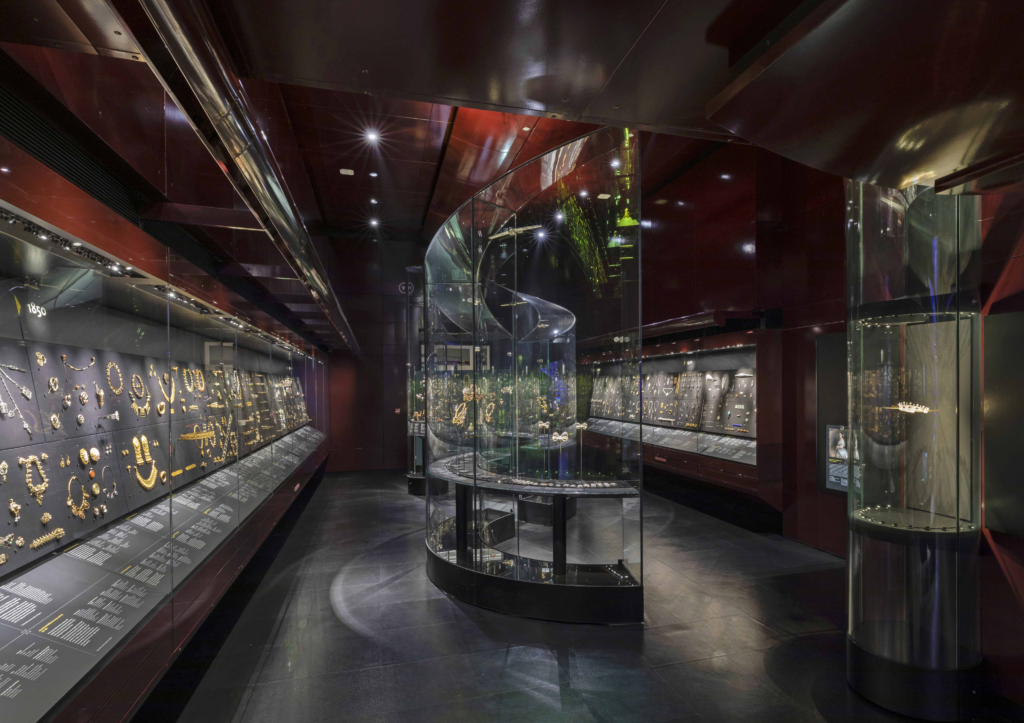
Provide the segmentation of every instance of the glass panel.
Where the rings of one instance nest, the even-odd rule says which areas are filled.
[[[593,585],[638,585],[642,579],[640,435],[618,437],[612,449],[584,445],[591,391],[599,382],[606,391],[604,403],[639,422],[640,406],[639,140],[632,131],[608,129],[583,137],[514,170],[479,193],[436,233],[426,255],[428,433],[431,461],[428,473],[428,542],[433,553],[489,574],[545,583]],[[611,357],[598,382],[587,372],[578,378],[580,348]],[[431,487],[433,479],[450,481],[456,489],[440,494]]]
[[[408,267],[406,285],[407,396],[408,450],[407,473],[410,478],[423,478],[425,474],[425,431],[426,397],[424,360],[425,354],[423,297],[424,291],[423,267]]]
[[[899,191],[848,182],[848,265],[850,291],[850,416],[851,428],[849,516],[850,520],[849,638],[870,653],[916,668],[952,672],[978,663],[977,559],[980,519],[978,424],[980,325],[975,291],[966,274],[975,247],[975,197],[937,196],[931,188],[914,187]]]

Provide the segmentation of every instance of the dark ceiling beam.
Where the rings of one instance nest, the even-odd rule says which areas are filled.
[[[263,227],[249,209],[232,209],[169,203],[156,203],[144,210],[141,215],[143,219],[166,221],[191,225],[214,227],[242,230],[263,231]]]
[[[220,35],[201,0],[105,0],[154,71],[166,91],[192,126],[235,190],[260,221],[268,236],[307,287],[347,346],[358,354],[359,346],[289,193],[265,136],[256,130],[258,123]]]

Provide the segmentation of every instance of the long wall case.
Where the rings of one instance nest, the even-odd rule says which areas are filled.
[[[894,190],[848,181],[848,235],[850,392],[849,515],[849,587],[848,674],[852,686],[874,702],[902,713],[932,720],[956,720],[964,715],[965,686],[980,657],[978,558],[980,515],[979,397],[980,341],[979,308],[971,261],[977,250],[976,197],[939,196],[925,186]]]
[[[435,235],[426,253],[426,350],[428,470],[427,499],[428,576],[444,591],[478,605],[524,616],[582,622],[642,621],[641,441],[625,439],[615,464],[598,464],[579,442],[588,414],[578,386],[589,378],[577,375],[576,339],[606,335],[617,360],[620,402],[628,401],[628,387],[639,385],[640,307],[638,134],[629,130],[605,129],[564,145],[513,171],[480,192],[449,219]]]
[[[0,238],[3,274],[0,280],[0,494],[5,522],[0,529],[0,720],[27,723],[54,715],[150,621],[180,604],[174,596],[212,554],[232,542],[234,533],[317,447],[323,438],[325,378],[323,360],[279,347],[262,335],[242,330],[239,321],[174,292],[170,285],[82,249],[81,242],[54,243],[54,231],[27,222],[6,208]],[[169,257],[170,284],[187,264]],[[171,644],[171,633],[147,642],[154,648]]]

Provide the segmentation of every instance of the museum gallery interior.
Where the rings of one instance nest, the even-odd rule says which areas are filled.
[[[0,4],[0,621],[1,723],[525,722],[876,723],[907,721],[1024,721],[1024,478],[1016,458],[1024,415],[1024,49],[1024,4],[1010,0],[517,0],[475,3],[422,0],[8,0]]]

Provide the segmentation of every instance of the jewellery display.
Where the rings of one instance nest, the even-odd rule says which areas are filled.
[[[71,405],[71,401],[72,399],[70,394],[65,394],[62,399],[62,406],[64,410],[68,409]]]
[[[166,402],[161,401],[156,405],[156,409],[158,416],[162,416],[166,410]]]
[[[62,528],[56,528],[51,532],[34,540],[30,545],[30,549],[37,549],[45,544],[54,540],[62,539],[65,533]]]
[[[0,565],[4,564],[8,561],[8,557],[6,553],[0,553]]]
[[[42,505],[42,497],[48,487],[48,480],[42,467],[41,462],[49,457],[44,452],[41,456],[31,455],[28,458],[20,457],[18,459],[19,466],[25,466],[26,470],[26,482],[29,494],[35,499],[39,505]],[[42,479],[42,485],[32,485],[32,465],[35,465]]]
[[[135,471],[135,476],[138,482],[144,489],[149,490],[154,487],[158,473],[155,462],[151,456],[147,436],[143,435],[140,437],[133,437],[132,442],[135,453],[136,464]],[[142,477],[138,468],[144,464],[151,464],[150,474],[146,477]]]
[[[147,387],[145,393],[146,400],[145,405],[141,406],[140,407],[136,398],[132,398],[131,405],[133,410],[139,418],[148,415],[150,409],[151,395]],[[142,396],[141,392],[136,394],[135,390],[134,379],[138,378],[142,381],[138,375],[133,375],[132,394],[136,395],[139,400]]]
[[[20,519],[20,513],[22,508],[20,504],[16,503],[13,499],[10,499],[9,504],[9,511],[15,516],[14,522],[17,523]]]
[[[41,524],[46,525],[50,520],[51,522],[52,518],[51,514],[47,512],[42,515],[41,520]]]
[[[183,382],[188,392],[194,392],[195,388],[195,384],[193,380],[193,371],[187,368],[182,369]],[[172,396],[173,398],[173,391]]]
[[[123,391],[123,377],[120,369],[115,361],[109,361],[106,366],[106,378],[111,390],[113,394],[120,396]],[[116,388],[111,379],[111,372],[112,368],[117,373],[118,385]]]
[[[88,404],[88,393],[84,390],[79,393],[79,398],[80,404],[84,406]]]
[[[91,490],[93,497],[97,497],[101,494],[101,489],[98,483],[93,483]]]
[[[103,479],[103,474],[109,470],[112,476],[112,490],[108,492],[104,487],[104,491],[108,499],[112,499],[118,495],[116,478],[113,474],[112,469],[108,466],[104,466],[100,473],[101,483]]]
[[[135,396],[140,398],[144,395],[146,388],[144,379],[139,374],[133,374],[131,378],[131,391]],[[136,380],[138,381],[138,385],[136,385]]]
[[[52,426],[55,430],[60,428],[61,424],[59,416],[56,414],[51,414],[50,418],[50,422]]]
[[[35,355],[37,363],[40,368],[46,364],[47,360],[45,356],[40,352],[36,351]]]
[[[25,542],[24,538],[19,536],[19,537],[15,539],[14,543],[16,547],[20,548],[24,546]]]
[[[45,396],[48,396],[49,394],[58,392],[59,388],[59,381],[57,377],[50,377],[48,381],[48,391]]]
[[[94,365],[96,361],[96,357],[91,357],[91,360],[89,364],[82,368],[76,367],[70,364],[66,361],[67,357],[66,354],[61,354],[61,361],[65,368],[65,377],[67,381],[67,369],[69,369],[80,372],[84,371],[90,368]]]
[[[0,462],[0,478],[2,478],[3,482],[6,483],[6,477],[8,470],[9,472],[9,467],[5,459],[4,461]]]
[[[105,393],[103,389],[99,385],[97,382],[93,382],[95,387],[95,392],[97,400],[98,407],[102,408],[104,403]]]
[[[2,374],[5,379],[15,385],[26,399],[31,400],[33,392],[29,387],[18,384],[0,365],[0,374]]]
[[[85,416],[81,414],[77,414],[76,421],[79,426],[84,425],[85,421]]]
[[[101,420],[109,419],[113,421],[119,421],[119,411],[112,412],[113,413],[99,417],[100,421]]]
[[[22,422],[23,429],[28,433],[31,440],[33,434],[20,409],[14,396],[10,391],[7,385],[6,372],[0,378],[4,388],[14,408],[14,411]],[[0,416],[13,416],[8,410],[6,403],[0,398]],[[31,391],[26,387],[21,389],[23,394],[28,393],[28,398],[31,398]]]
[[[67,506],[71,509],[72,515],[84,520],[85,518],[85,510],[89,509],[90,505],[88,498],[88,493],[83,483],[79,481],[76,475],[72,475],[68,483],[68,489]],[[81,490],[81,501],[76,505],[73,500],[71,492],[71,486],[73,482],[79,482]]]
[[[196,380],[195,384],[196,388],[200,393],[205,392],[206,388],[206,381],[202,369],[195,369],[193,373]]]
[[[88,452],[88,458],[94,463],[100,461],[100,451],[95,447],[91,447]]]

